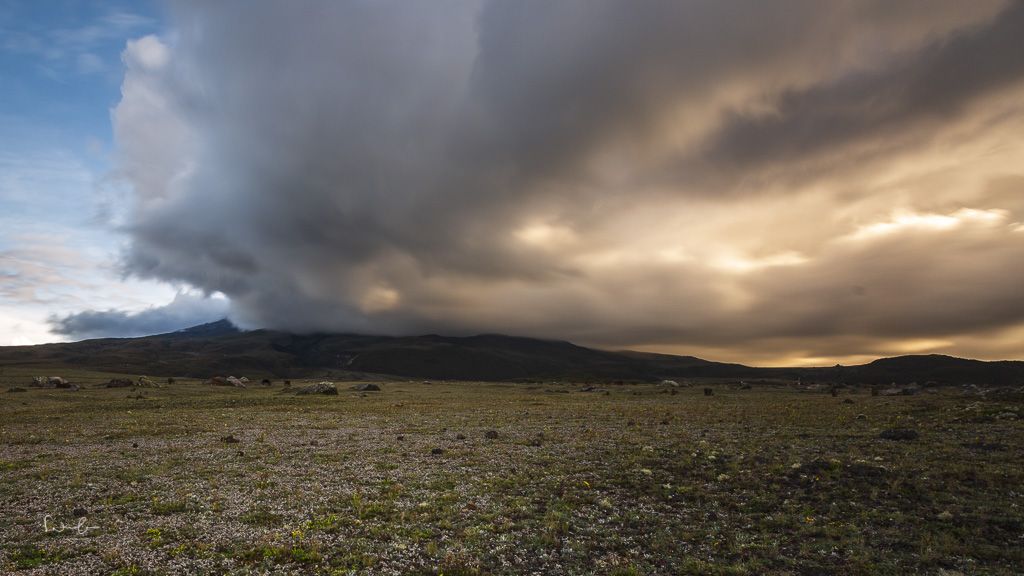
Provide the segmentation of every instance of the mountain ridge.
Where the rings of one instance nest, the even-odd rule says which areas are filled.
[[[703,378],[793,380],[874,384],[936,383],[941,384],[1018,385],[1024,382],[1024,361],[983,361],[936,354],[889,357],[856,366],[765,368],[719,362],[693,357],[625,350],[612,351],[589,348],[569,342],[497,334],[396,336],[321,333],[304,335],[270,330],[242,331],[225,319],[168,333],[132,338],[108,338],[30,346],[0,347],[0,366],[61,366],[118,372],[203,378],[227,373],[292,377],[323,375],[357,378],[384,377],[495,381],[534,381],[551,380],[648,382],[669,379]]]

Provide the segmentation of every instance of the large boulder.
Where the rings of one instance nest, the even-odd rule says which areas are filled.
[[[206,381],[206,384],[216,386],[235,387],[246,388],[245,384],[240,381],[239,379],[232,376],[225,377],[221,376],[215,376]]]
[[[158,388],[162,386],[155,381],[151,379],[146,376],[140,376],[137,381],[137,385],[140,387],[151,387]]]
[[[62,377],[56,376],[49,376],[44,384],[44,388],[70,388],[71,386],[70,382]]]
[[[321,394],[326,395],[337,395],[338,391],[334,383],[330,382],[324,381],[297,389],[295,393],[299,395]]]

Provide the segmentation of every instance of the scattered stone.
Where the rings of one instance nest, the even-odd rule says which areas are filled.
[[[399,441],[403,441],[405,438],[405,436],[400,434],[395,438]]]
[[[456,439],[459,440],[465,440],[466,438],[465,434],[459,433],[456,435]]]
[[[318,383],[303,387],[296,390],[297,395],[321,394],[326,395],[337,395],[338,391],[334,383],[325,381]]]
[[[362,383],[356,385],[351,388],[351,390],[366,392],[367,391],[380,391],[381,389],[377,384],[369,383]]]
[[[133,387],[135,383],[131,380],[126,378],[113,378],[104,386],[107,388],[114,388]]]
[[[1006,419],[1010,419],[1014,420],[1019,419],[1019,415],[1013,412],[1008,411],[1000,413],[996,416],[996,419],[1002,420]]]
[[[136,442],[133,442],[132,447],[133,448],[138,448],[139,446],[140,445]]]
[[[953,514],[947,510],[938,514],[937,517],[940,520],[944,521],[948,521],[953,519]]]
[[[497,439],[499,435],[497,431],[495,430],[489,430],[485,432],[485,438],[490,439]]]
[[[137,381],[137,386],[142,387],[159,387],[159,384],[158,384],[146,376],[140,376]]]
[[[704,387],[703,392],[705,396],[712,396],[713,394],[713,389],[711,388],[705,388]]]
[[[661,383],[662,386],[669,386],[674,388],[678,388],[679,387],[679,383],[673,380],[662,380]]]
[[[85,517],[88,513],[87,509],[83,507],[77,507],[72,510],[72,515],[77,518]]]
[[[908,429],[889,429],[881,432],[879,436],[882,439],[901,441],[914,440],[918,438],[919,434],[916,430]]]
[[[223,437],[222,436],[220,440],[225,443],[232,444],[240,443],[240,440],[236,438],[231,434],[228,435]]]
[[[431,454],[434,455],[441,455],[444,453],[444,449],[437,447],[439,448],[434,448],[431,450]]]
[[[243,384],[247,384],[250,382],[248,378],[243,376],[238,380]]]
[[[226,379],[227,383],[232,386],[242,388],[246,388],[247,379],[244,381],[240,379],[236,378],[232,376],[228,376]]]

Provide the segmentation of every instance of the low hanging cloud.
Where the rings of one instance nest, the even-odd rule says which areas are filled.
[[[80,340],[92,338],[123,337],[132,337],[166,333],[225,318],[228,312],[228,304],[226,299],[179,292],[169,304],[132,313],[118,310],[98,311],[87,311],[50,319],[51,332],[65,336],[72,340]]]
[[[1011,291],[1021,280],[1006,272],[1021,257],[1020,207],[992,191],[1019,181],[1024,152],[1018,137],[1022,123],[1024,4],[981,0],[966,12],[959,0],[915,2],[612,1],[506,2],[453,1],[428,5],[401,2],[173,2],[173,31],[128,43],[122,99],[111,115],[120,151],[119,171],[136,195],[122,227],[131,241],[123,263],[130,274],[226,294],[232,320],[242,325],[304,332],[326,330],[403,334],[497,332],[573,339],[587,344],[709,351],[723,358],[796,362],[905,349],[910,341],[944,343],[1004,330],[1024,322]],[[857,237],[859,231],[893,222],[900,214],[939,215],[959,222],[944,228],[897,226],[883,237]],[[999,215],[982,223],[962,209]]]

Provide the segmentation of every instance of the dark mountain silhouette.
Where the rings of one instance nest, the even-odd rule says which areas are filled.
[[[761,368],[709,361],[694,357],[626,351],[605,351],[578,346],[569,342],[489,334],[465,337],[431,335],[403,337],[339,334],[300,335],[266,330],[242,331],[224,320],[170,333],[137,338],[112,338],[32,346],[0,347],[0,366],[74,367],[115,372],[204,378],[221,373],[298,377],[331,374],[334,378],[384,376],[388,377],[506,381],[566,380],[634,382],[692,378],[755,379],[800,379],[806,381],[874,384],[935,382],[941,384],[1018,385],[1024,383],[1024,361],[985,362],[938,355],[906,356],[882,359],[864,365],[821,368]]]

